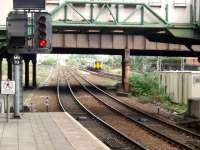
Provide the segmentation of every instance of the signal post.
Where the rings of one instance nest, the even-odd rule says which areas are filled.
[[[21,54],[35,54],[35,55],[39,53],[50,53],[52,49],[52,33],[51,16],[49,13],[40,11],[45,9],[45,0],[30,1],[24,0],[13,0],[13,5],[14,11],[10,12],[7,18],[7,39],[8,51],[9,53],[14,55],[13,59],[15,83],[16,87],[15,89],[14,110],[14,118],[20,118],[20,101],[22,101],[22,96],[21,71],[20,66],[21,68]]]

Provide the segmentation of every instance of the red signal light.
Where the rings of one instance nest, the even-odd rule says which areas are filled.
[[[47,44],[46,35],[46,17],[45,16],[41,16],[38,21],[38,34],[39,32],[38,37],[38,44],[39,48],[45,48]]]
[[[44,39],[40,39],[39,42],[39,48],[43,48],[46,47],[47,41]]]

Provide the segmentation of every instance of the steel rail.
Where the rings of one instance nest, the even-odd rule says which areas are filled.
[[[86,69],[79,69],[87,72],[88,72],[97,76],[101,76],[99,77],[105,76],[103,77],[115,80],[119,80],[123,77],[121,75],[113,74],[105,72],[99,71],[101,72],[97,72]]]
[[[136,141],[132,139],[131,139],[127,136],[121,132],[114,128],[110,125],[97,116],[84,106],[78,99],[74,93],[69,82],[68,77],[67,78],[65,74],[65,76],[67,85],[69,89],[71,94],[78,104],[89,114],[94,118],[101,122],[103,124],[110,129],[114,131],[119,134],[119,135],[123,137],[132,143],[137,147],[139,148],[137,149],[145,150],[149,150],[141,144]],[[66,112],[66,110],[63,105],[60,98],[60,87],[59,89],[60,85],[60,80],[58,77],[57,84],[57,97],[59,101],[59,103],[63,111]]]
[[[117,112],[125,117],[130,120],[136,123],[148,131],[149,131],[160,137],[164,140],[166,140],[170,143],[173,143],[180,146],[185,149],[190,150],[194,150],[196,149],[192,148],[186,144],[173,139],[170,137],[164,134],[159,132],[156,130],[151,128],[135,119],[129,117],[129,116],[122,113],[117,109],[112,106],[111,106],[107,104],[102,100],[98,97],[92,92],[84,85],[81,82],[74,74],[74,78],[76,78],[76,79],[88,93],[89,93],[99,101],[111,109]],[[86,79],[84,78],[83,78],[79,77],[84,80]],[[80,75],[76,73],[76,75],[80,76]]]
[[[85,78],[84,79],[81,75],[77,74],[79,76],[84,80],[94,87],[98,90],[104,94],[117,102],[122,105],[131,110],[135,111],[144,115],[147,116],[152,119],[163,123],[176,129],[179,129],[181,131],[187,132],[185,133],[192,135],[190,136],[195,136],[200,139],[200,135],[194,132],[189,130],[177,125],[173,124],[162,119],[155,116],[153,116],[146,112],[138,108],[129,106],[128,104],[124,103],[115,97],[110,94],[109,94],[94,84]]]

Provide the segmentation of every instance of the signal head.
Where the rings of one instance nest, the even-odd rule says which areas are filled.
[[[51,22],[52,24],[51,15],[45,12],[38,12],[34,14],[34,44],[35,49],[39,50],[41,52],[50,52],[52,49],[52,44],[51,46],[52,40],[52,27]]]

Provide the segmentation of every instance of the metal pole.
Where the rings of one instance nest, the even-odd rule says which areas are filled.
[[[10,110],[9,107],[9,95],[6,95],[7,107],[7,122],[9,122],[9,114]]]
[[[19,63],[15,63],[15,83],[16,87],[15,90],[16,90],[15,94],[14,109],[14,118],[20,118],[20,103],[21,93],[20,88],[21,90],[20,77],[20,61],[19,59]],[[14,56],[17,58],[20,58],[20,56],[18,55]]]
[[[4,113],[6,113],[6,98],[4,98]]]

